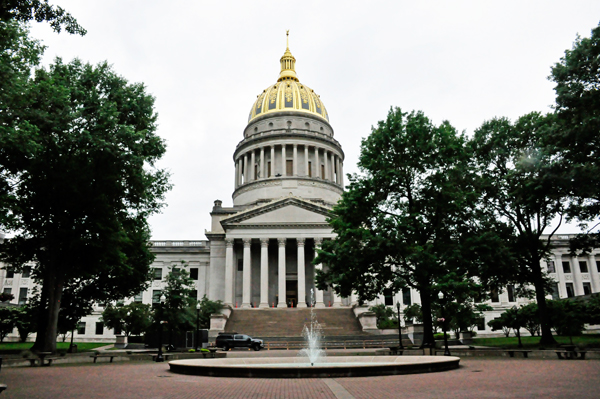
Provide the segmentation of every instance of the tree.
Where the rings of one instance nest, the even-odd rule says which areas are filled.
[[[559,336],[568,336],[570,340],[571,345],[573,344],[572,337],[581,335],[582,331],[583,331],[586,318],[585,306],[582,301],[577,299],[573,300],[567,299],[559,300],[548,301],[548,306],[551,322],[553,327]]]
[[[215,301],[209,300],[205,294],[200,302],[199,325],[201,329],[210,329],[210,316],[213,314],[218,314],[223,307],[223,303],[219,300]]]
[[[600,324],[600,295],[593,295],[585,304],[585,316],[586,314],[585,322],[589,324]]]
[[[92,305],[92,301],[85,293],[87,286],[79,281],[73,281],[66,284],[63,289],[57,323],[57,333],[63,336],[63,343],[66,339],[67,332],[71,332],[71,346],[73,346],[74,336],[74,331],[76,330],[80,320],[85,316],[91,314],[93,309]]]
[[[35,331],[36,327],[37,313],[37,307],[30,302],[15,309],[16,313],[16,327],[18,331],[19,337],[21,342],[25,342],[30,334]]]
[[[545,240],[541,240],[541,236],[557,216],[562,223],[566,195],[561,188],[560,177],[552,172],[551,155],[546,151],[545,142],[550,132],[554,127],[554,118],[550,115],[544,116],[536,112],[520,117],[514,124],[505,118],[497,118],[486,122],[476,130],[471,142],[474,158],[477,163],[484,193],[484,204],[501,219],[510,224],[513,234],[505,237],[506,245],[511,249],[514,265],[517,269],[516,281],[521,284],[532,283],[535,289],[535,296],[538,304],[541,327],[541,338],[540,343],[545,345],[554,344],[546,309],[546,294],[548,290],[548,279],[541,267],[541,260],[547,258],[551,249],[551,238],[560,224],[551,232]]]
[[[540,334],[540,323],[539,318],[538,307],[536,303],[532,302],[520,308],[519,311],[522,313],[525,320],[524,328],[529,331],[532,337]]]
[[[141,335],[147,330],[151,323],[151,316],[150,305],[134,302],[126,305],[118,303],[116,306],[110,305],[103,311],[101,320],[108,328],[121,331],[128,337],[131,335]]]
[[[393,308],[389,307],[384,304],[379,304],[372,306],[368,309],[376,314],[376,319],[378,329],[393,328],[397,328],[398,324],[397,319],[394,318],[395,314]]]
[[[0,21],[9,21],[28,22],[32,20],[39,22],[48,21],[55,32],[59,33],[63,27],[68,33],[85,35],[87,31],[77,23],[76,19],[60,7],[50,5],[47,0],[3,0],[0,4]]]
[[[162,310],[162,321],[166,321],[170,335],[175,332],[194,328],[195,324],[195,307],[197,299],[192,296],[196,282],[189,277],[189,272],[183,267],[187,264],[183,260],[180,267],[172,266],[166,278],[166,286],[162,293],[167,298]]]
[[[561,175],[573,200],[568,209],[568,215],[581,221],[595,220],[600,214],[600,158],[598,151],[600,140],[598,133],[600,129],[600,25],[592,30],[589,38],[577,37],[571,50],[566,50],[560,61],[553,66],[549,79],[555,82],[557,120],[559,127],[550,138],[549,144],[557,158],[557,174]],[[598,245],[598,234],[594,234],[594,246]]]
[[[396,292],[405,287],[415,288],[420,293],[424,327],[423,345],[433,345],[432,318],[432,304],[436,302],[438,292],[443,289],[448,301],[458,298],[455,289],[467,285],[480,291],[484,288],[476,280],[486,284],[490,281],[483,269],[504,270],[496,266],[507,258],[493,255],[504,245],[498,239],[493,225],[496,221],[479,214],[478,197],[469,163],[470,158],[465,146],[465,139],[447,121],[436,127],[422,112],[404,113],[398,108],[391,109],[386,120],[381,122],[361,144],[361,153],[358,165],[362,174],[350,176],[350,184],[328,219],[337,238],[324,242],[315,262],[329,265],[328,271],[317,272],[317,284],[322,289],[330,285],[340,296],[349,296],[354,290],[362,301],[372,300],[389,287]],[[447,276],[452,276],[456,281],[449,281]]]
[[[149,249],[149,231],[147,217],[160,209],[164,193],[169,187],[167,173],[155,167],[155,163],[165,152],[164,141],[155,135],[156,117],[153,107],[154,99],[146,93],[143,84],[130,84],[104,63],[94,66],[75,60],[67,64],[58,59],[49,69],[38,69],[34,79],[25,86],[24,106],[10,110],[19,116],[0,130],[0,185],[6,192],[0,205],[2,217],[0,229],[15,232],[15,237],[0,244],[0,257],[17,270],[29,261],[35,265],[31,276],[41,285],[41,308],[34,350],[54,352],[56,347],[57,324],[63,288],[71,283],[77,283],[84,287],[89,301],[102,301],[132,296],[147,284],[153,256]]]
[[[20,314],[18,307],[10,306],[2,306],[0,309],[0,342],[3,342],[4,338],[13,331],[17,324]]]
[[[507,320],[501,317],[497,318],[495,318],[491,320],[487,323],[490,328],[494,331],[502,330],[504,335],[508,338],[510,334],[511,327],[507,324]]]

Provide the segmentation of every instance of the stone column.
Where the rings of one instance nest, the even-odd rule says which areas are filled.
[[[579,263],[579,258],[575,257],[576,258],[572,258],[571,264],[571,268],[575,293],[576,296],[583,295],[584,293],[583,286],[582,275]],[[588,269],[589,272],[589,266]]]
[[[596,264],[596,260],[594,255],[590,254],[587,259],[588,259],[588,269],[590,276],[590,280],[592,289],[592,293],[600,292],[600,276],[598,270],[598,265]]]
[[[267,177],[273,177],[275,174],[275,150],[274,146],[271,146],[271,160],[270,158],[271,168],[270,175]]]
[[[234,183],[236,189],[239,185],[238,177],[239,175],[239,162],[237,159],[235,162],[235,172]]]
[[[251,244],[251,239],[243,239],[243,289],[242,308],[251,308]]]
[[[344,186],[344,180],[343,167],[343,163],[341,159],[340,160],[340,185]]]
[[[309,170],[308,147],[307,145],[304,145],[304,158],[305,172],[304,174],[307,178],[309,175]]]
[[[329,167],[328,156],[328,152],[325,148],[323,151],[324,159],[324,167],[325,173],[324,178],[325,180],[329,180]]]
[[[256,180],[255,171],[256,160],[255,159],[255,152],[253,149],[251,152],[251,158],[250,165],[251,163],[250,174],[250,181],[252,181]]]
[[[259,175],[258,177],[262,179],[265,178],[266,174],[265,169],[266,171],[265,164],[264,147],[261,147],[260,150],[260,160],[259,171]]]
[[[260,306],[262,308],[268,308],[269,306],[268,293],[269,289],[268,268],[268,249],[269,239],[264,238],[260,240],[261,248],[261,271]]]
[[[565,277],[562,265],[562,256],[559,252],[554,254],[555,270],[557,279],[558,291],[559,298],[566,298],[567,296],[565,285]]]
[[[243,180],[243,184],[248,183],[248,155],[247,153],[243,155],[243,168],[242,172]]]
[[[286,300],[286,255],[285,250],[286,242],[286,238],[277,238],[278,244],[278,302],[277,307],[287,307]]]
[[[315,287],[315,307],[318,308],[325,308],[323,291],[316,288],[316,285]],[[321,238],[316,238],[314,239],[315,243],[315,259],[318,255],[317,252],[317,248],[320,247],[322,240]],[[319,264],[315,265],[315,271],[318,270],[322,270],[322,264]]]
[[[337,170],[336,179],[336,183],[341,185],[341,162],[340,157],[337,157],[336,155],[336,172]]]
[[[293,176],[297,176],[298,174],[298,157],[297,144],[293,144]]]
[[[298,295],[298,307],[303,306],[301,307],[306,307],[306,283],[305,260],[305,238],[297,238],[297,261]]]
[[[341,302],[341,297],[337,295],[333,289],[331,290],[332,296],[332,307],[341,307],[342,303]]]
[[[282,144],[282,171],[281,175],[283,176],[287,176],[286,171],[286,145],[284,144]]]
[[[335,173],[336,167],[336,157],[334,153],[331,153],[331,157],[330,170],[331,181],[335,183],[337,182],[337,178]]]
[[[233,249],[234,241],[233,239],[226,239],[226,249],[225,272],[225,304],[229,305],[233,305],[233,277],[234,269],[233,265],[234,251]]]

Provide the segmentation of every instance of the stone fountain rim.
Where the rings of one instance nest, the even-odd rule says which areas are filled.
[[[317,378],[392,375],[436,372],[450,370],[458,367],[460,358],[451,356],[341,356],[333,358],[328,358],[331,363],[317,363],[313,366],[308,365],[306,358],[296,357],[273,357],[208,359],[199,359],[177,360],[168,363],[172,372],[183,374],[222,377],[273,378]]]

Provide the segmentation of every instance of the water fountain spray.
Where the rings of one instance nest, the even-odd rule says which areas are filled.
[[[304,325],[302,334],[307,342],[307,348],[302,349],[299,354],[301,356],[307,356],[310,362],[311,366],[323,357],[325,356],[325,352],[320,347],[320,343],[323,336],[323,330],[317,319],[314,309],[315,302],[314,295],[314,289],[311,287],[310,308],[311,308],[310,315],[310,323]]]

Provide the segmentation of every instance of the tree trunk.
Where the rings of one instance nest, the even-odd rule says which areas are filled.
[[[522,342],[521,340],[520,329],[516,328],[518,329],[515,329],[515,333],[518,339],[518,346],[519,348],[523,348]]]
[[[40,309],[40,323],[38,329],[36,340],[31,350],[41,352],[47,352],[56,353],[57,325],[63,286],[64,284],[64,278],[54,271],[44,273],[42,284],[42,304],[46,304],[45,308]]]
[[[538,258],[537,262],[533,261],[532,269],[534,277],[534,284],[540,322],[541,335],[540,345],[556,345],[557,343],[552,334],[550,322],[546,302],[544,284],[541,269]]]
[[[432,314],[431,305],[430,290],[420,290],[421,303],[421,307],[423,318],[423,340],[421,348],[429,347],[433,347],[435,345],[435,341],[433,331]]]

